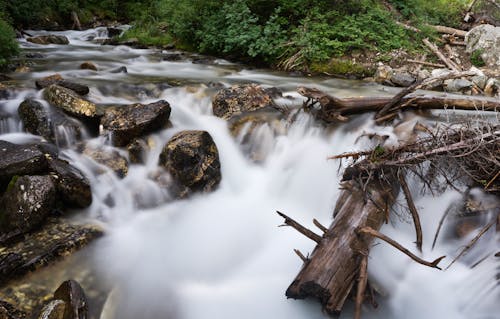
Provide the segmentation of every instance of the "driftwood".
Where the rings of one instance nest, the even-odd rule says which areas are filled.
[[[346,181],[343,185],[345,189],[337,202],[336,213],[336,218],[330,227],[305,263],[299,274],[286,291],[286,296],[290,298],[301,299],[308,297],[315,297],[323,304],[325,311],[331,314],[338,314],[342,310],[344,303],[354,286],[363,259],[367,256],[372,238],[357,235],[357,228],[370,227],[376,229],[380,228],[385,219],[386,211],[393,203],[397,195],[397,188],[386,181],[378,179],[372,179],[365,189],[354,181]],[[361,273],[359,277],[365,277],[366,274]]]
[[[421,65],[433,67],[438,68],[445,68],[446,66],[446,65],[435,63],[428,62],[424,61],[421,61],[409,59],[405,61],[407,62],[417,64],[421,64]]]
[[[432,43],[427,39],[423,39],[424,44],[450,69],[455,71],[459,71],[460,68],[452,61],[445,56],[439,49],[436,45]]]
[[[467,33],[467,31],[462,30],[445,26],[433,25],[427,25],[436,31],[440,33],[449,34],[461,37],[465,37]]]

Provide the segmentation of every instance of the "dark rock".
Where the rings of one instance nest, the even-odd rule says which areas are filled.
[[[94,63],[90,62],[86,61],[88,62],[84,62],[80,65],[80,69],[84,69],[97,71],[97,67]]]
[[[57,196],[67,205],[71,207],[85,208],[91,205],[92,201],[92,196],[90,184],[87,178],[76,168],[72,166],[66,161],[59,159],[53,159],[49,161],[49,169],[57,190]]]
[[[111,73],[128,73],[128,71],[126,67],[125,66],[121,66],[121,67],[108,71]]]
[[[55,206],[55,197],[56,193],[54,184],[49,176],[23,176],[19,177],[14,177],[11,181],[4,195],[0,204],[0,213],[2,218],[1,227],[5,233],[24,233],[33,229],[42,223],[52,211]]]
[[[47,44],[58,44],[65,45],[69,44],[69,40],[66,36],[54,35],[45,35],[43,36],[39,36],[27,38],[27,41],[33,43],[46,45]]]
[[[27,132],[44,137],[47,140],[60,146],[66,146],[75,139],[80,139],[81,135],[81,125],[76,121],[70,118],[57,109],[50,109],[45,107],[39,102],[31,99],[27,99],[21,103],[18,109],[18,114]],[[67,140],[69,134],[70,141]],[[63,132],[60,131],[62,127]]]
[[[122,33],[122,30],[118,28],[111,27],[107,27],[108,37],[111,38],[118,36]]]
[[[185,55],[184,55],[180,53],[166,53],[162,56],[162,60],[167,61],[180,61],[185,59],[186,58]]]
[[[407,87],[413,84],[416,80],[416,78],[411,74],[409,72],[396,70],[392,75],[391,74],[390,80],[394,85],[402,87]]]
[[[27,318],[27,314],[17,309],[16,307],[9,303],[3,300],[0,300],[0,319],[23,319]]]
[[[45,155],[38,147],[31,145],[19,145],[0,140],[0,188],[10,181],[13,176],[20,175],[35,174],[46,170],[48,163]]]
[[[89,87],[85,85],[80,84],[69,81],[63,79],[61,75],[56,73],[52,75],[39,79],[35,81],[36,86],[38,89],[42,89],[54,84],[64,87],[73,91],[81,95],[85,95],[89,93]]]
[[[191,192],[202,191],[208,192],[213,190],[217,187],[221,180],[221,171],[218,151],[217,147],[209,133],[205,131],[182,131],[173,136],[164,147],[160,155],[159,164],[167,170],[171,175],[179,188],[175,195],[182,198]]]
[[[41,59],[45,58],[45,55],[42,54],[37,52],[27,52],[29,53],[25,53],[25,57],[29,59]]]
[[[145,161],[145,155],[146,151],[149,147],[146,141],[142,139],[134,139],[127,147],[130,162],[136,164],[143,164]]]
[[[253,111],[275,105],[270,95],[258,85],[252,84],[250,85],[237,85],[220,90],[214,97],[212,103],[213,111],[214,115],[225,119],[229,119],[233,116],[246,112]]]
[[[59,108],[72,115],[79,117],[84,117],[91,118],[97,116],[97,108],[95,104],[86,100],[82,98],[72,90],[62,87],[58,85],[51,85],[44,90],[44,98],[51,104]]]
[[[61,284],[59,288],[55,291],[54,295],[54,299],[64,300],[65,304],[64,319],[86,319],[88,314],[88,310],[87,299],[83,289],[77,281],[71,280],[67,280]]]
[[[443,86],[444,86],[444,90],[448,92],[463,92],[471,89],[474,85],[471,81],[463,79],[447,79],[449,80],[445,80]]]
[[[12,78],[4,74],[1,74],[0,72],[0,82],[11,81],[12,79]]]
[[[60,257],[66,256],[78,249],[86,245],[103,234],[103,230],[95,225],[75,225],[69,224],[58,218],[49,218],[46,223],[36,230],[25,235],[18,241],[4,246],[0,253],[0,285],[4,285],[10,280],[21,276],[47,265]]]
[[[38,318],[39,319],[64,319],[64,316],[66,304],[64,301],[56,299],[57,300],[53,300],[44,306]]]
[[[11,95],[11,90],[6,86],[1,83],[0,84],[0,99],[9,99]]]
[[[265,94],[266,93],[273,98],[278,98],[283,96],[283,94],[281,90],[275,87],[272,87],[264,89]]]
[[[99,164],[106,166],[115,172],[118,176],[122,178],[126,176],[128,172],[128,160],[115,150],[109,148],[92,146],[88,144],[79,149],[82,153],[92,159]]]
[[[111,140],[113,145],[118,146],[125,146],[134,138],[161,128],[167,124],[170,114],[171,109],[169,103],[163,100],[148,104],[134,104],[126,106],[105,109],[104,115],[101,119],[102,126],[111,133]]]

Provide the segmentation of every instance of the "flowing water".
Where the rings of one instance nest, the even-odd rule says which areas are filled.
[[[275,211],[281,210],[311,229],[313,217],[326,226],[332,222],[332,211],[339,193],[340,168],[346,164],[327,160],[328,156],[373,146],[368,139],[357,139],[363,133],[386,134],[393,145],[404,132],[405,126],[396,128],[375,126],[369,115],[361,115],[349,123],[325,130],[305,113],[287,128],[286,134],[277,134],[269,125],[263,125],[251,135],[249,148],[260,153],[260,161],[253,161],[241,138],[232,137],[225,121],[212,115],[211,98],[218,88],[237,83],[257,82],[266,87],[277,87],[285,94],[277,103],[297,109],[303,101],[294,89],[300,85],[315,87],[337,96],[388,95],[394,90],[368,83],[316,77],[305,77],[249,68],[223,60],[192,55],[177,61],[166,61],[162,57],[176,53],[99,44],[99,40],[107,36],[105,27],[83,31],[55,32],[70,37],[70,46],[36,45],[20,40],[26,53],[32,54],[30,72],[11,74],[23,88],[5,100],[0,100],[0,139],[23,143],[39,138],[24,133],[16,114],[18,105],[27,97],[41,98],[41,93],[34,88],[34,79],[58,72],[65,78],[89,85],[91,89],[88,99],[101,104],[149,103],[163,98],[172,105],[171,127],[151,135],[145,165],[130,165],[128,176],[120,180],[110,171],[96,170],[97,164],[71,148],[64,148],[61,154],[87,175],[93,187],[92,207],[75,213],[74,218],[96,220],[106,228],[107,235],[87,250],[80,263],[111,291],[101,318],[177,318],[194,319],[265,318],[310,319],[326,317],[315,301],[287,300],[283,294],[303,264],[292,251],[311,252],[315,244],[290,228],[278,228],[282,221]],[[472,251],[446,271],[431,269],[416,263],[384,243],[374,245],[369,258],[369,277],[383,295],[378,297],[379,308],[365,307],[364,318],[500,318],[498,271],[498,258],[492,256],[498,249],[498,235],[491,229]],[[214,193],[197,195],[185,200],[172,201],[166,191],[155,182],[158,156],[163,146],[174,133],[188,129],[202,129],[211,134],[219,150],[223,181]],[[411,185],[422,220],[424,240],[422,257],[430,261],[441,255],[449,256],[441,263],[446,266],[472,238],[475,231],[461,239],[443,237],[432,251],[431,242],[440,219],[450,205],[462,198],[457,191],[447,191],[435,198],[419,193],[421,185],[412,180]],[[400,213],[394,215],[390,224],[383,226],[382,231],[414,251],[414,231],[407,215]],[[98,66],[98,71],[80,70],[79,64],[90,60]],[[74,136],[62,128],[65,144],[72,145]],[[353,305],[350,301],[341,317],[351,318]],[[106,137],[91,138],[94,145],[107,144]],[[407,123],[425,122],[430,120],[416,116]],[[129,73],[115,72],[124,65]],[[484,261],[473,267],[476,262],[486,257]]]

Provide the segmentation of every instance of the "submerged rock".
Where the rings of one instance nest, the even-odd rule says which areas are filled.
[[[111,141],[114,146],[125,146],[133,139],[142,135],[159,129],[167,124],[171,110],[169,102],[161,100],[154,103],[146,104],[134,104],[126,106],[111,108],[106,109],[102,118],[101,123],[104,128],[111,132]]]
[[[47,44],[58,44],[65,45],[69,44],[69,40],[66,36],[56,35],[44,35],[40,36],[32,37],[25,39],[29,42],[46,45]]]
[[[57,190],[57,197],[64,202],[67,206],[71,207],[84,208],[90,206],[92,202],[92,196],[90,184],[87,178],[77,169],[64,160],[58,159],[53,159],[49,161],[49,169]]]
[[[10,181],[13,176],[20,175],[35,174],[44,171],[47,167],[48,163],[47,162],[46,155],[37,147],[33,145],[20,145],[0,140],[0,188]]]
[[[471,54],[479,54],[481,58],[488,67],[493,68],[500,69],[500,27],[496,27],[492,25],[485,24],[472,28],[466,35],[465,39],[466,47],[466,51]]]
[[[209,133],[205,131],[182,131],[173,136],[164,147],[160,155],[159,164],[167,170],[171,175],[179,188],[175,195],[182,197],[186,196],[191,192],[202,191],[207,192],[215,189],[221,181],[221,171],[218,151],[217,147]]]
[[[123,66],[119,67],[115,69],[110,70],[109,72],[112,73],[128,73],[128,71],[126,67],[127,66]]]
[[[127,148],[129,155],[129,159],[131,163],[138,164],[143,164],[145,161],[145,156],[146,150],[150,148],[149,147],[147,143],[144,139],[139,139],[135,138],[127,147]]]
[[[24,233],[29,231],[40,225],[52,211],[55,207],[55,198],[56,192],[54,184],[49,176],[23,176],[16,178],[15,176],[11,181],[7,190],[4,195],[0,204],[1,224],[1,229],[6,233]]]
[[[58,85],[51,85],[45,89],[44,94],[44,98],[51,104],[59,108],[72,115],[79,117],[84,117],[91,118],[97,116],[97,108],[95,104],[86,100],[82,98],[72,90],[62,87]]]
[[[66,306],[65,302],[61,300],[55,299],[57,300],[53,300],[44,306],[38,318],[39,319],[64,319],[65,308]]]
[[[80,95],[85,95],[89,93],[89,87],[85,85],[69,81],[64,79],[61,75],[57,73],[37,80],[36,79],[35,84],[38,89],[42,89],[54,84],[64,87],[73,91]]]
[[[229,119],[233,116],[246,112],[253,111],[267,107],[274,107],[275,103],[271,97],[261,86],[254,84],[248,85],[237,85],[220,90],[213,98],[212,105],[214,115],[225,119]]]
[[[85,155],[92,159],[99,164],[106,166],[115,172],[118,176],[122,178],[126,176],[128,172],[128,160],[117,151],[110,148],[94,146],[87,144],[80,148],[80,151]]]
[[[87,299],[85,295],[84,291],[80,284],[74,280],[67,280],[60,285],[54,293],[54,299],[58,299],[64,301],[65,305],[64,315],[63,319],[86,319],[88,314],[88,310]]]
[[[80,69],[84,69],[96,71],[98,70],[96,65],[94,63],[90,62],[86,61],[88,62],[84,62],[80,65]]]
[[[36,230],[25,235],[17,242],[5,244],[0,252],[0,285],[3,285],[10,280],[14,278],[19,277],[46,265],[54,261],[59,257],[66,256],[72,252],[86,245],[103,234],[103,230],[95,225],[76,225],[70,224],[62,220],[54,218],[49,218],[46,223]]]
[[[0,300],[0,318],[3,319],[23,319],[27,318],[27,314],[21,311],[11,304],[3,300]]]

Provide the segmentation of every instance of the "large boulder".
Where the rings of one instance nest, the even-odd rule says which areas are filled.
[[[14,177],[10,183],[4,195],[0,204],[0,213],[2,218],[1,227],[5,233],[24,233],[29,231],[41,224],[54,209],[56,192],[54,184],[49,176],[23,176],[19,177]]]
[[[63,319],[87,319],[88,313],[88,308],[87,299],[85,295],[84,291],[80,284],[74,280],[67,280],[60,285],[54,293],[54,299],[62,300],[65,304],[65,309]]]
[[[47,167],[48,163],[47,162],[46,154],[40,150],[36,145],[20,145],[0,140],[0,188],[10,181],[13,176],[20,175],[35,174],[44,171]]]
[[[118,146],[124,146],[137,137],[161,128],[167,124],[171,110],[169,102],[162,100],[145,105],[141,104],[134,104],[125,106],[109,108],[105,110],[103,117],[101,119],[101,123],[104,128],[111,133],[111,140],[113,145]]]
[[[45,45],[50,44],[56,44],[65,45],[69,44],[69,40],[66,36],[56,35],[44,35],[40,36],[30,37],[26,39],[29,42]]]
[[[45,107],[38,101],[31,99],[27,99],[21,103],[18,109],[18,113],[26,131],[36,135],[40,135],[50,142],[55,143],[61,146],[66,145],[68,141],[65,140],[70,132],[73,139],[79,139],[81,136],[81,125],[75,120],[70,118],[60,111],[56,109],[52,109]],[[64,132],[60,132],[62,127]]]
[[[500,27],[496,27],[492,25],[484,24],[473,28],[467,34],[465,38],[466,46],[466,51],[471,54],[477,52],[488,67],[493,68],[500,69]]]
[[[44,90],[44,98],[51,104],[63,110],[71,115],[79,117],[88,118],[93,118],[97,116],[97,108],[95,104],[82,98],[72,90],[63,87],[58,85],[51,85]]]
[[[248,85],[235,85],[230,88],[225,88],[219,91],[213,98],[212,105],[214,115],[225,119],[229,119],[234,116],[246,112],[253,111],[267,107],[275,107],[275,103],[271,97],[261,86],[254,84]]]
[[[202,191],[208,192],[216,188],[221,180],[221,171],[218,151],[217,147],[209,133],[205,131],[191,131],[182,131],[174,135],[167,143],[164,147],[160,155],[159,164],[169,172],[178,186],[178,191],[173,194],[179,197],[183,197],[187,195],[191,192]]]
[[[49,161],[49,169],[57,190],[57,195],[60,200],[70,207],[84,208],[90,206],[92,202],[92,196],[90,184],[87,178],[77,169],[64,160],[58,159],[53,159]]]
[[[51,85],[55,84],[64,87],[73,91],[80,95],[85,95],[89,93],[89,87],[85,85],[69,81],[64,79],[60,74],[57,73],[52,75],[42,78],[35,80],[35,84],[38,89],[43,89]]]

